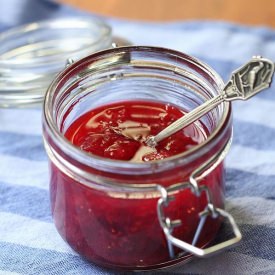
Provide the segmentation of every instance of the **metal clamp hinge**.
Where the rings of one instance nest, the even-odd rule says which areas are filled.
[[[205,192],[208,202],[204,210],[199,213],[199,221],[197,229],[194,235],[192,243],[190,244],[179,239],[174,237],[172,234],[174,228],[182,224],[182,220],[172,220],[164,215],[164,207],[167,207],[170,201],[175,198],[172,196],[168,196],[167,190],[163,187],[162,193],[166,196],[162,196],[158,201],[157,208],[158,217],[159,221],[164,233],[167,240],[168,248],[170,257],[174,259],[175,255],[173,245],[185,251],[201,257],[207,256],[214,253],[219,252],[230,247],[234,245],[240,241],[242,237],[241,233],[233,217],[229,213],[222,209],[215,207],[209,199],[210,198],[208,188],[205,186],[201,186],[198,193]],[[226,218],[229,222],[233,232],[235,236],[231,239],[207,248],[203,249],[196,247],[196,244],[203,229],[206,220],[208,216],[212,217],[214,219],[221,217]],[[182,185],[178,185],[178,190],[182,190],[188,188],[192,190],[193,186],[188,183],[183,183]]]
[[[233,246],[241,240],[242,236],[240,231],[233,217],[229,213],[222,209],[215,207],[209,190],[207,186],[198,184],[198,179],[201,179],[201,176],[211,164],[211,172],[220,162],[220,158],[228,148],[225,146],[224,150],[219,154],[211,158],[192,173],[188,182],[176,184],[166,189],[162,186],[158,186],[159,191],[161,196],[158,201],[157,206],[157,211],[158,219],[166,238],[170,257],[172,260],[175,256],[174,247],[175,246],[185,251],[193,254],[197,256],[204,257],[216,253]],[[180,220],[172,220],[164,215],[164,207],[167,207],[171,201],[175,199],[174,195],[168,195],[175,192],[186,190],[184,189],[190,189],[195,196],[200,197],[204,192],[207,202],[206,206],[203,211],[199,213],[199,222],[191,244],[177,238],[172,235],[174,228],[181,225],[182,221]],[[208,217],[215,219],[222,216],[228,220],[234,234],[234,237],[221,243],[203,249],[196,246],[207,218]]]

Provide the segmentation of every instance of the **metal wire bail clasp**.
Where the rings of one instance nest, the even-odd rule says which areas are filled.
[[[207,174],[216,168],[223,158],[226,150],[228,150],[228,145],[226,145],[223,151],[211,158],[192,173],[188,182],[181,183],[171,186],[167,189],[161,186],[157,186],[161,195],[158,201],[157,206],[157,213],[159,221],[165,235],[167,242],[169,253],[171,259],[175,257],[174,246],[200,257],[204,257],[214,253],[219,252],[232,246],[239,242],[242,237],[241,233],[233,217],[225,210],[215,207],[212,201],[211,195],[207,186],[203,185],[199,186],[198,183],[199,179],[206,174]],[[164,215],[164,207],[168,206],[170,201],[174,199],[174,196],[168,194],[172,192],[186,190],[184,189],[189,189],[198,197],[205,193],[207,201],[206,207],[199,215],[199,223],[191,244],[172,236],[173,230],[176,226],[180,226],[183,221],[179,220],[172,220]],[[233,238],[206,248],[202,249],[196,246],[196,244],[203,229],[206,219],[209,216],[215,219],[219,217],[223,217],[227,219],[235,236]]]

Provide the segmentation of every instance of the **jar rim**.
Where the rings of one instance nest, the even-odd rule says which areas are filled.
[[[104,171],[109,171],[110,169],[117,172],[119,170],[120,173],[131,174],[150,173],[153,171],[161,171],[176,167],[184,163],[188,163],[198,157],[209,152],[209,147],[213,147],[220,141],[216,138],[224,131],[225,131],[224,126],[228,125],[231,118],[231,104],[227,102],[222,103],[223,107],[222,117],[212,133],[208,136],[206,140],[190,149],[182,153],[165,159],[148,162],[135,163],[126,161],[116,160],[100,157],[82,150],[67,140],[59,130],[50,111],[48,109],[55,88],[63,82],[65,78],[75,70],[82,67],[87,63],[87,64],[95,58],[99,58],[101,56],[123,52],[124,53],[128,53],[132,51],[165,53],[176,56],[178,58],[187,59],[197,67],[199,67],[205,71],[212,77],[220,91],[224,88],[224,82],[216,71],[206,64],[198,59],[181,52],[167,48],[147,46],[127,46],[125,47],[120,47],[104,50],[90,55],[74,63],[59,74],[51,84],[46,93],[43,109],[43,125],[50,130],[48,133],[53,141],[57,141],[62,151],[68,154],[77,154],[77,160],[88,166],[91,164],[92,168],[94,164],[99,167]]]

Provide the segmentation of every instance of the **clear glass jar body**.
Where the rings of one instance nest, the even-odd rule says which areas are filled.
[[[112,102],[124,100],[145,100],[171,103],[187,111],[192,109],[218,94],[223,86],[223,82],[212,69],[195,59],[179,52],[161,48],[145,47],[127,47],[102,51],[87,57],[73,64],[60,74],[50,86],[45,98],[43,124],[45,145],[50,161],[50,193],[53,218],[58,231],[63,238],[72,248],[91,261],[107,267],[131,270],[151,269],[169,266],[186,259],[191,256],[176,248],[176,257],[170,258],[166,239],[157,216],[157,203],[161,195],[159,187],[169,188],[180,183],[188,181],[192,172],[205,163],[209,158],[222,152],[231,141],[232,129],[230,103],[224,103],[202,118],[202,122],[207,128],[210,134],[205,142],[186,152],[164,160],[146,163],[134,163],[104,159],[84,152],[72,145],[63,137],[63,133],[75,119],[93,108]],[[180,219],[183,223],[173,231],[174,236],[189,243],[192,242],[199,220],[199,215],[207,203],[205,195],[198,197],[188,190],[174,192],[174,199],[165,209],[165,214],[173,220]],[[222,158],[208,169],[201,178],[199,184],[208,186],[215,206],[223,209],[224,199],[224,169]],[[206,223],[199,239],[198,246],[203,247],[213,240],[221,223],[221,219],[207,219]]]

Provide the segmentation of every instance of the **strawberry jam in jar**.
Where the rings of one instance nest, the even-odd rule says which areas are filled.
[[[77,252],[92,262],[105,267],[124,270],[145,270],[166,267],[188,260],[192,255],[205,256],[235,244],[240,240],[241,236],[232,216],[224,210],[224,167],[223,160],[230,146],[232,134],[231,108],[229,103],[222,103],[199,120],[162,141],[154,148],[146,146],[145,141],[151,135],[155,135],[173,122],[204,102],[219,94],[224,85],[220,77],[209,67],[193,57],[168,49],[153,47],[134,46],[111,49],[95,53],[72,64],[59,74],[48,89],[44,103],[43,128],[45,147],[49,157],[50,177],[50,194],[52,213],[55,225],[62,238]],[[228,220],[235,236],[221,243],[212,244],[224,218]]]

